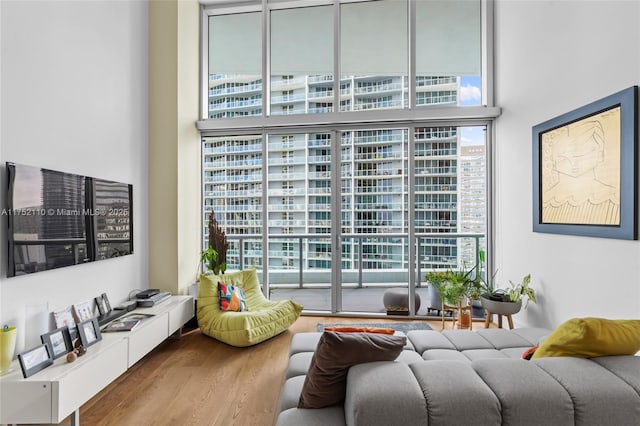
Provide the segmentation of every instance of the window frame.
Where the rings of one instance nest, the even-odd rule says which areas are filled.
[[[340,111],[341,100],[340,57],[340,4],[370,0],[253,0],[240,2],[225,0],[201,0],[201,23],[200,40],[201,58],[200,119],[195,123],[202,136],[262,135],[263,158],[266,158],[267,141],[270,136],[292,133],[331,133],[332,152],[340,152],[339,133],[344,130],[407,128],[409,133],[409,156],[413,157],[413,140],[416,127],[425,127],[437,131],[439,127],[485,126],[486,184],[486,197],[487,203],[486,222],[487,270],[493,270],[494,228],[493,205],[494,184],[493,173],[493,122],[502,112],[494,103],[493,59],[494,21],[494,9],[493,0],[480,0],[481,14],[481,78],[482,106],[445,106],[417,105],[415,12],[417,0],[408,0],[409,62],[408,70],[409,96],[408,108],[378,110]],[[334,52],[333,111],[320,114],[293,114],[271,115],[270,39],[270,14],[273,9],[334,5]],[[209,16],[258,11],[262,13],[262,115],[208,119],[208,28]],[[333,161],[331,169],[331,189],[334,194],[341,194],[340,161]],[[342,312],[342,286],[336,285],[331,287],[332,313]],[[409,237],[415,236],[415,197],[410,195],[408,210],[410,226]],[[409,311],[414,312],[416,280],[415,274],[409,272]],[[267,295],[269,290],[268,253],[264,250],[262,263],[264,290]],[[410,270],[415,270],[416,247],[409,244]],[[337,248],[341,247],[341,231],[330,235],[332,246]],[[340,268],[332,268],[331,279],[333,283],[342,283]],[[341,248],[333,250],[332,264],[341,265]],[[331,211],[340,212],[340,197],[331,197]],[[334,214],[332,218],[332,229],[340,229],[341,214]],[[267,174],[266,167],[263,171],[263,199],[267,201]],[[265,225],[262,237],[264,247],[268,247],[267,241],[268,227]],[[264,221],[268,216],[268,203],[264,201],[262,207]],[[413,167],[411,170],[408,180],[414,180]]]

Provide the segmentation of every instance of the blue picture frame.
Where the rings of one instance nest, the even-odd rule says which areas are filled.
[[[533,232],[633,240],[637,240],[637,235],[638,125],[638,86],[633,86],[532,127],[533,161]]]

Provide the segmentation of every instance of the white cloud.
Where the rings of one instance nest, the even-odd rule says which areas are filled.
[[[473,86],[471,84],[467,84],[460,88],[460,97],[462,101],[481,100],[481,91],[479,87]]]
[[[469,144],[474,142],[474,140],[468,137],[461,136],[461,142],[464,144]]]

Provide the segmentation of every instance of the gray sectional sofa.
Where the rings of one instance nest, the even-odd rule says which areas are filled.
[[[567,357],[544,358],[528,361],[521,359],[522,353],[551,331],[535,328],[501,329],[433,331],[409,331],[405,349],[395,361],[375,362],[356,365],[348,370],[345,404],[318,409],[299,409],[297,404],[314,351],[322,332],[300,333],[293,336],[286,380],[281,396],[281,410],[276,426],[313,426],[354,425],[365,426],[508,425],[595,425],[640,426],[640,356],[613,356],[588,359]]]

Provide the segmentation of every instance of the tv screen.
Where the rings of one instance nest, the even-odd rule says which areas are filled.
[[[46,169],[7,162],[8,188],[7,194],[8,238],[8,259],[7,276],[10,277],[126,255],[133,253],[132,210],[132,185]]]

